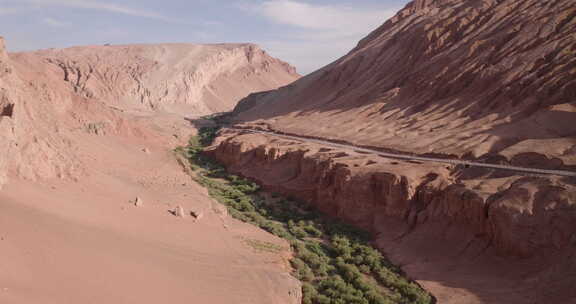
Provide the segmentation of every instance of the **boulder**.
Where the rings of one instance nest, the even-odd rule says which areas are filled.
[[[137,207],[142,207],[143,205],[143,201],[140,197],[136,197],[134,201],[134,205]]]
[[[178,206],[173,210],[173,214],[178,217],[183,217],[187,216],[185,214],[184,208],[182,206]]]

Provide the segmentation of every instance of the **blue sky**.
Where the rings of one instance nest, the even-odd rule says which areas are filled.
[[[59,48],[77,45],[179,42],[196,43],[251,42],[259,44],[271,54],[295,65],[300,73],[307,74],[333,61],[354,47],[359,40],[388,19],[406,4],[408,0],[257,0],[0,0],[0,35],[6,38],[9,51],[31,50],[45,48]]]

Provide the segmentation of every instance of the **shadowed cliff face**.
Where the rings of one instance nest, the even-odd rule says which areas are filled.
[[[529,257],[570,247],[576,232],[576,187],[566,178],[524,177],[509,173],[505,175],[493,169],[467,168],[436,163],[397,161],[354,152],[322,147],[314,144],[306,144],[255,134],[249,135],[230,131],[221,137],[211,153],[231,169],[257,179],[265,185],[282,190],[314,204],[328,214],[345,219],[368,230],[377,231],[379,217],[390,217],[405,222],[409,228],[432,221],[448,222],[468,227],[472,236],[479,237],[502,254],[513,256]],[[476,177],[463,178],[479,172],[483,173]]]
[[[414,152],[480,156],[497,153],[509,158],[522,152],[530,151],[561,159],[566,164],[576,165],[576,124],[572,123],[576,118],[576,2],[568,0],[547,1],[491,0],[448,0],[444,1],[415,1],[365,38],[347,56],[287,87],[261,97],[252,110],[244,111],[238,118],[248,123],[257,121],[269,124],[272,128],[289,132],[344,140],[356,143]]]

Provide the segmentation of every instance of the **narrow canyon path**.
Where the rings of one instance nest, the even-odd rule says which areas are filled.
[[[460,165],[500,170],[505,170],[531,174],[552,175],[570,177],[576,177],[576,172],[564,170],[555,170],[505,165],[493,164],[474,161],[454,159],[448,159],[433,157],[427,157],[407,154],[384,152],[373,149],[359,147],[349,144],[344,144],[332,142],[331,141],[294,135],[283,134],[275,132],[233,127],[228,127],[228,128],[240,131],[275,136],[281,138],[293,140],[309,142],[338,148],[351,149],[360,153],[365,153],[374,154],[382,157],[415,161],[445,163],[455,165]]]

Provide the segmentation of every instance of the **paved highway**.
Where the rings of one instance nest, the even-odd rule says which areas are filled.
[[[425,157],[413,155],[405,154],[382,152],[377,150],[357,147],[352,145],[342,144],[332,142],[318,139],[283,134],[267,131],[239,128],[231,128],[234,129],[254,133],[269,135],[292,140],[310,142],[338,148],[351,149],[358,152],[373,154],[388,158],[399,159],[428,162],[446,163],[456,165],[464,165],[472,167],[478,167],[494,169],[505,170],[528,173],[535,174],[552,175],[572,177],[576,177],[576,172],[561,170],[554,170],[542,169],[505,165],[493,164],[464,160],[446,159],[430,157]]]

